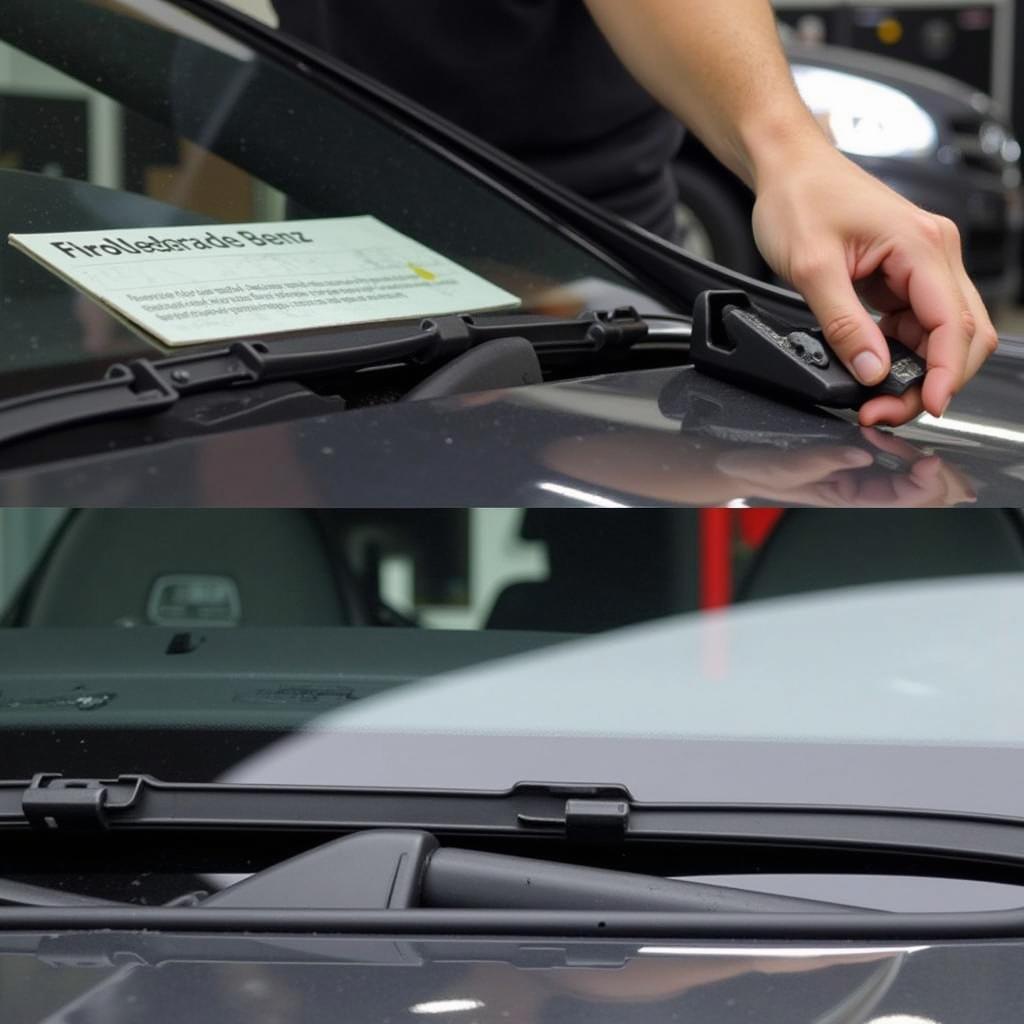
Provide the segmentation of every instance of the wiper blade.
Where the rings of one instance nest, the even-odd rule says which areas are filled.
[[[113,780],[67,778],[59,773],[39,773],[30,780],[0,781],[0,828],[27,825],[46,831],[98,831],[139,828],[305,829],[320,828],[331,831],[355,831],[371,828],[411,828],[451,833],[568,835],[574,838],[624,836],[633,803],[627,790],[620,786],[539,784],[523,783],[506,792],[454,790],[351,788],[168,782],[144,775],[122,775]]]
[[[351,788],[165,782],[143,775],[124,775],[114,780],[68,779],[59,774],[38,774],[32,780],[0,781],[0,829],[33,827],[45,831],[146,829],[317,830],[337,835],[372,829],[414,829],[445,837],[476,836],[499,840],[545,839],[612,848],[629,843],[694,844],[810,851],[815,857],[824,849],[847,854],[910,858],[917,866],[926,861],[977,865],[989,875],[995,869],[1016,877],[1024,870],[1024,819],[905,809],[754,805],[653,804],[636,801],[624,786],[523,782],[506,791]]]
[[[339,335],[334,333],[275,341],[241,340],[220,348],[158,359],[143,358],[112,365],[100,380],[31,393],[0,402],[0,445],[35,434],[103,420],[158,414],[188,395],[284,380],[302,379],[409,361],[436,368],[489,341],[512,337],[525,338],[542,357],[622,351],[651,336],[689,340],[690,323],[672,318],[643,317],[630,307],[571,319],[519,315],[501,318],[477,318],[465,314],[423,320],[415,331],[382,338],[378,328],[369,339],[365,333]]]
[[[198,905],[232,910],[283,907],[294,909],[407,909],[413,907],[465,909],[678,911],[692,913],[825,913],[858,909],[839,904],[648,875],[492,853],[442,847],[432,831],[370,826],[271,866],[212,896],[198,901]],[[237,801],[251,787],[264,798],[275,792],[294,800],[295,790],[260,787],[168,785],[140,776],[124,776],[113,782],[65,779],[59,776],[37,776],[21,793],[21,819],[46,831],[107,828],[158,792],[170,796],[179,812],[167,816],[155,806],[136,825],[193,827],[201,819],[187,813],[197,794]],[[500,812],[502,801],[519,803],[515,821],[520,828],[546,824],[544,804],[569,796],[568,804],[581,802],[576,792],[625,798],[617,801],[595,800],[570,812],[599,826],[595,838],[606,842],[605,821],[621,822],[628,813],[628,793],[617,787],[548,787],[518,787],[509,794],[308,790],[325,812],[331,802],[345,796],[443,801],[461,803],[463,810],[476,811],[477,822],[450,823],[449,830],[482,828],[491,833],[497,821],[480,820],[479,812],[487,806]],[[46,906],[89,906],[89,898],[51,901],[49,891],[31,888],[9,902]],[[11,797],[15,784],[4,784],[4,796]],[[281,823],[270,817],[262,825]],[[0,821],[12,819],[9,813],[0,815]]]

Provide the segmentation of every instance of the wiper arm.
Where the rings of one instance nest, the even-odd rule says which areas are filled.
[[[279,907],[295,909],[406,909],[417,907],[438,909],[651,911],[696,913],[833,913],[858,909],[837,904],[641,874],[440,846],[435,836],[423,831],[367,830],[318,847],[266,869],[210,897],[200,905],[239,910]]]
[[[144,358],[112,365],[101,380],[37,392],[0,402],[0,445],[34,434],[110,419],[150,415],[166,410],[182,398],[199,393],[285,380],[301,379],[409,361],[436,368],[470,350],[496,339],[514,337],[525,338],[541,357],[624,351],[649,337],[689,339],[690,324],[670,318],[642,317],[631,307],[574,318],[546,318],[523,315],[500,318],[477,318],[465,314],[423,320],[416,331],[382,339],[378,328],[370,340],[366,333],[317,335],[277,341],[245,340],[191,354],[155,359]]]
[[[635,843],[789,849],[794,859],[809,851],[814,860],[824,848],[845,855],[909,858],[918,866],[925,860],[979,866],[990,873],[994,866],[1016,877],[1024,875],[1024,820],[1008,817],[903,809],[751,805],[652,804],[635,801],[623,786],[524,782],[507,791],[352,788],[165,782],[141,775],[124,775],[115,780],[67,779],[58,774],[39,774],[29,781],[0,781],[0,829],[33,827],[45,831],[146,829],[319,830],[336,835],[371,829],[407,829],[427,831],[443,837],[477,836],[509,842],[540,839],[622,850]]]
[[[382,335],[383,327],[342,334],[328,332],[297,338],[239,340],[224,347],[157,359],[144,358],[112,365],[101,380],[42,391],[0,402],[0,446],[36,434],[102,420],[158,414],[185,397],[199,393],[328,375],[398,363],[417,363],[432,372],[493,341],[524,340],[541,359],[570,361],[585,357],[612,358],[644,344],[686,345],[695,367],[703,372],[803,403],[854,409],[878,394],[901,395],[921,382],[926,371],[923,360],[890,338],[893,365],[887,379],[873,389],[860,386],[814,331],[768,323],[742,291],[702,292],[695,305],[693,322],[674,316],[642,316],[631,306],[572,318],[548,318],[530,315],[492,316],[453,315],[423,320],[413,332]]]
[[[858,909],[840,904],[629,872],[467,850],[443,848],[434,852],[422,877],[422,905],[437,908],[604,910],[763,913],[833,912]]]
[[[838,904],[627,872],[441,846],[435,835],[425,830],[373,826],[278,863],[206,899],[199,905],[230,909],[287,908],[296,909],[466,909],[674,911],[692,913],[819,913],[858,909]],[[271,792],[294,798],[296,790],[241,786],[166,784],[141,776],[121,778],[111,783],[39,775],[21,792],[21,820],[47,831],[107,828],[160,793],[170,798],[178,813],[154,806],[134,820],[136,825],[190,827],[202,819],[189,814],[189,804],[201,804],[203,796],[218,798],[225,811],[230,800],[259,808]],[[565,809],[597,826],[596,839],[604,842],[615,836],[603,827],[629,813],[628,794],[617,787],[519,787],[510,794],[485,795],[467,792],[305,790],[320,805],[319,824],[340,796],[372,796],[378,805],[389,797],[405,802],[405,817],[426,798],[448,804],[441,810],[449,831],[502,828],[492,812],[504,817],[500,801],[517,801],[516,824],[529,830],[546,824],[551,802],[570,796]],[[90,905],[89,897],[49,901],[49,890],[25,891],[10,902],[34,905]],[[0,822],[11,822],[10,799],[0,800]],[[459,805],[477,821],[452,821],[452,811]],[[619,801],[579,799],[580,793],[625,797]],[[0,783],[0,796],[12,797],[16,783]],[[261,825],[281,825],[273,810]],[[489,806],[492,811],[490,823],[479,813]],[[255,796],[259,803],[250,805],[247,796]]]

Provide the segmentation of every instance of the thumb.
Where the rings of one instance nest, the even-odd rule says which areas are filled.
[[[860,383],[872,386],[884,379],[890,368],[890,357],[882,332],[859,299],[842,258],[817,263],[813,268],[801,268],[801,273],[793,273],[793,284],[801,292],[819,323],[830,347]]]

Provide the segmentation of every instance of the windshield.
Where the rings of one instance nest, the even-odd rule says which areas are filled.
[[[348,99],[314,82],[308,67],[275,62],[164,0],[7,0],[0,29],[0,238],[0,315],[5,354],[0,364],[0,396],[97,375],[96,367],[130,355],[153,355],[154,344],[6,242],[8,234],[151,228],[369,215],[520,298],[523,311],[565,312],[645,301],[632,279],[532,210],[366,109],[366,100]]]
[[[401,510],[0,510],[0,593],[3,597],[0,778],[27,778],[41,770],[90,777],[140,772],[177,780],[499,788],[537,778],[625,784],[640,798],[876,803],[977,808],[1014,801],[1015,788],[986,784],[984,771],[1005,771],[1022,746],[1013,648],[1024,570],[1021,510],[930,511],[441,509]],[[985,770],[943,790],[932,780],[961,769],[954,757],[987,758]],[[908,750],[937,762],[893,767]],[[867,758],[871,771],[850,771],[856,758]],[[711,771],[722,758],[742,770]],[[700,771],[674,772],[688,758]],[[805,771],[807,756],[822,770]]]

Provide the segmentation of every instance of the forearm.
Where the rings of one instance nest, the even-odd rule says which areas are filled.
[[[668,109],[687,125],[724,164],[754,189],[763,174],[796,154],[826,147],[828,141],[799,96],[778,37],[774,16],[767,0],[585,0],[595,20],[632,74]]]
[[[919,209],[838,152],[800,99],[779,40],[769,0],[585,0],[596,21],[633,76],[704,141],[710,150],[757,193],[751,223],[758,248],[772,270],[802,293],[837,356],[864,386],[878,385],[890,370],[891,360],[883,332],[905,343],[928,361],[924,386],[899,397],[884,395],[869,400],[859,411],[863,426],[905,423],[925,408],[932,416],[943,416],[953,397],[977,372],[999,342],[986,308],[964,268],[959,232],[953,222]],[[864,301],[884,315],[879,325],[868,313]]]

